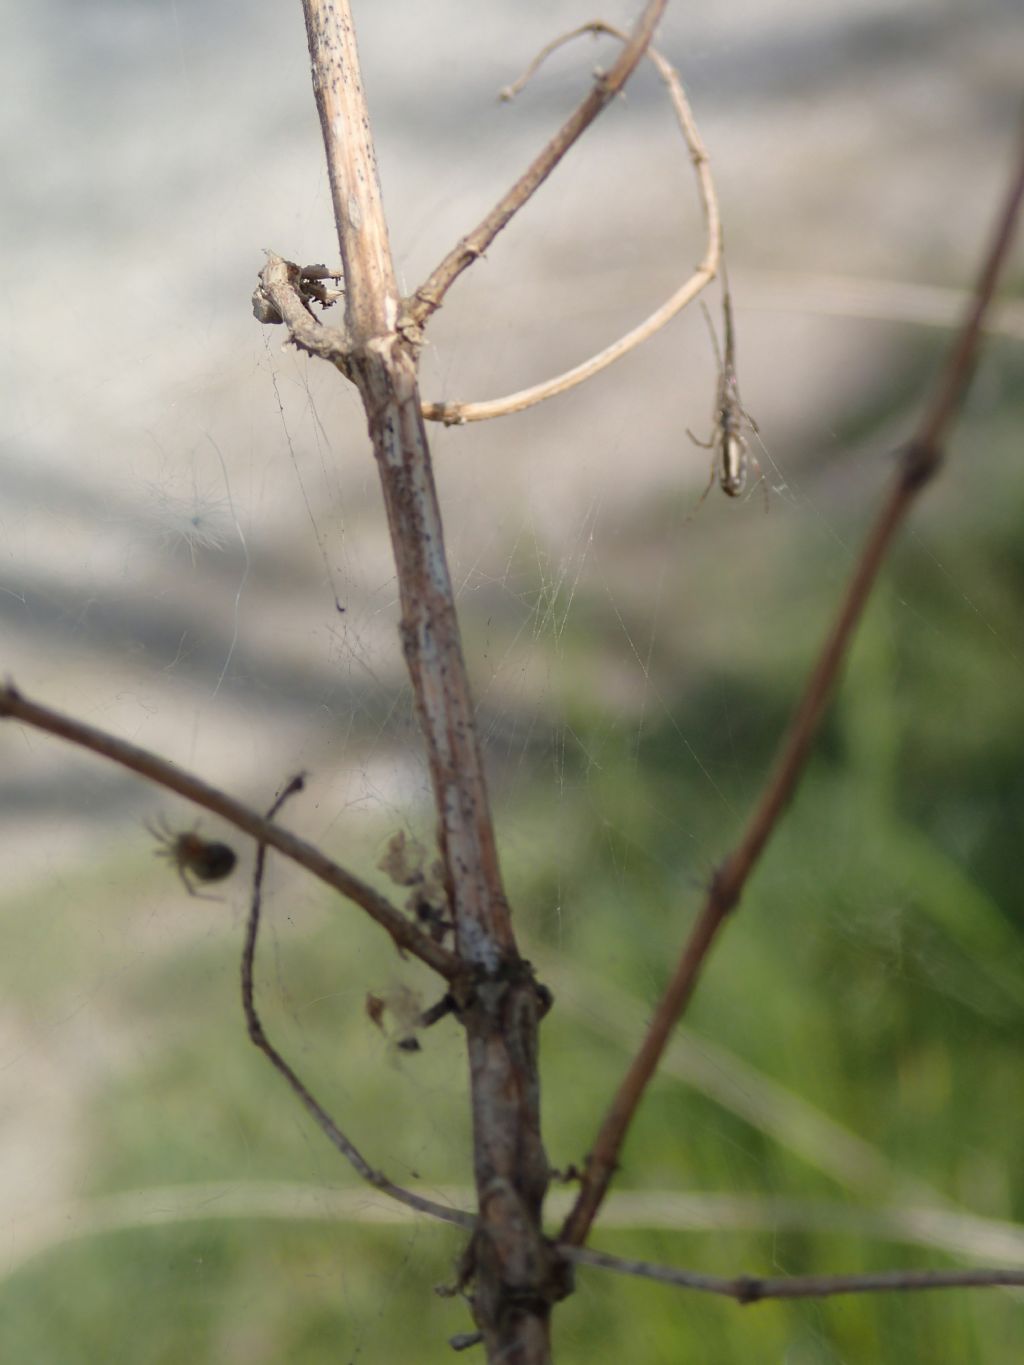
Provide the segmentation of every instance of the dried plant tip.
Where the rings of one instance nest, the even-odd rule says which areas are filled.
[[[407,836],[404,830],[399,830],[389,839],[384,853],[377,863],[378,868],[386,874],[393,883],[402,886],[414,886],[423,881],[426,852],[422,845],[416,840]]]
[[[370,1020],[383,1034],[384,1030],[384,1015],[386,1008],[386,1003],[382,998],[368,991],[365,1001],[365,1013]]]

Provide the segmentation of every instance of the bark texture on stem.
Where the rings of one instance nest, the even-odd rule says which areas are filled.
[[[346,361],[339,365],[360,389],[381,481],[399,582],[402,644],[426,744],[438,818],[438,836],[455,926],[456,951],[464,970],[450,988],[468,1037],[479,1221],[464,1268],[489,1359],[533,1365],[550,1357],[548,1324],[559,1263],[540,1231],[540,1213],[549,1173],[540,1135],[536,1037],[541,1001],[531,971],[518,955],[502,885],[472,702],[445,553],[443,530],[421,410],[414,346],[398,332],[399,300],[384,218],[348,0],[303,0],[315,91],[324,138],[346,287]]]

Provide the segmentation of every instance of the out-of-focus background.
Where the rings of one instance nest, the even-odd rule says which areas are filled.
[[[556,1166],[581,1161],[717,861],[736,837],[863,533],[960,315],[1016,148],[1024,35],[1013,2],[671,4],[658,42],[680,71],[713,161],[728,246],[744,400],[764,481],[737,503],[706,487],[709,433],[717,368],[699,308],[581,390],[522,416],[434,434],[437,472],[510,890],[525,950],[557,997],[543,1037],[546,1142]],[[1,57],[4,105],[0,666],[27,694],[151,748],[261,807],[295,770],[312,774],[286,821],[368,877],[397,830],[430,842],[433,818],[396,632],[395,584],[362,411],[338,376],[289,352],[248,310],[264,247],[303,262],[337,259],[299,4],[41,2],[10,10]],[[1024,308],[1019,250],[949,459],[888,564],[805,783],[709,968],[687,1022],[635,1125],[597,1246],[728,1275],[1024,1262],[1020,1057],[1024,1033],[1024,918],[1021,904]],[[362,1188],[245,1039],[236,982],[251,849],[207,818],[201,830],[236,844],[242,865],[215,903],[188,899],[143,822],[190,828],[195,813],[100,761],[10,724],[0,728],[0,1357],[32,1363],[443,1361],[469,1315],[431,1288],[452,1278],[458,1235],[399,1215]],[[637,322],[687,275],[704,250],[691,171],[657,78],[645,70],[451,296],[423,356],[426,397],[494,397],[571,366]],[[588,39],[558,53],[512,107],[495,98],[547,39],[596,15],[589,0],[530,5],[395,1],[354,5],[395,256],[409,290],[487,209],[578,99],[611,48]],[[469,1200],[470,1157],[461,1038],[447,1021],[407,1055],[365,1018],[367,990],[408,1008],[431,1003],[431,982],[346,906],[281,864],[271,866],[259,986],[269,1028],[372,1164],[435,1197]],[[559,1361],[1014,1362],[1024,1326],[1019,1296],[997,1291],[766,1305],[753,1310],[589,1272],[556,1318]],[[608,0],[600,16],[628,26],[640,4]]]

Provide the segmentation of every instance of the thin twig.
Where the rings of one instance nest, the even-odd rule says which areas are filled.
[[[643,56],[666,6],[668,0],[648,0],[627,44],[610,71],[599,75],[592,89],[562,127],[548,143],[527,170],[478,226],[454,248],[406,302],[402,328],[408,332],[418,332],[440,306],[448,290],[461,273],[483,254],[497,235],[547,178],[586,129],[621,90]]]
[[[900,1198],[933,1207],[945,1203],[942,1195],[927,1182],[900,1168],[877,1148],[823,1110],[718,1043],[685,1027],[676,1028],[658,1065],[661,1079],[669,1078],[705,1096],[847,1188],[872,1198],[899,1192]],[[546,948],[538,967],[554,994],[563,1020],[568,1012],[599,1032],[607,1042],[621,1048],[625,1040],[640,1036],[650,1016],[649,1004],[641,998],[616,989],[606,980]],[[601,1011],[593,1011],[593,1000],[600,998]],[[708,1216],[721,1219],[720,1209]],[[665,1207],[665,1194],[658,1196]],[[601,1226],[609,1213],[607,1205]]]
[[[261,914],[262,888],[268,842],[261,839],[258,846],[253,877],[253,889],[241,962],[242,1003],[250,1039],[280,1074],[335,1148],[346,1158],[363,1180],[384,1194],[414,1209],[458,1226],[472,1228],[476,1221],[473,1215],[436,1203],[395,1184],[382,1173],[372,1168],[356,1147],[312,1094],[291,1066],[268,1039],[256,1009],[253,982],[253,969]],[[270,823],[287,799],[304,787],[304,777],[300,774],[289,782],[270,807],[265,818]]]
[[[457,975],[460,965],[454,955],[433,941],[374,888],[325,856],[319,849],[269,821],[239,801],[175,765],[135,745],[27,699],[9,682],[0,685],[0,717],[9,717],[87,749],[118,764],[218,815],[244,832],[268,844],[360,907],[389,933],[397,947],[412,954],[449,980]]]
[[[560,1241],[580,1246],[585,1240],[613,1176],[628,1128],[671,1034],[689,1002],[711,946],[728,913],[735,907],[746,883],[799,780],[843,660],[886,553],[912,502],[941,462],[941,443],[962,399],[977,352],[983,319],[1011,242],[1024,191],[1024,146],[967,314],[915,437],[904,452],[896,480],[866,541],[832,627],[781,744],[773,767],[739,844],[720,867],[644,1039],[606,1113],[587,1164],[579,1196],[563,1228]]]
[[[744,1306],[768,1299],[818,1298],[861,1293],[1009,1286],[1024,1287],[1024,1270],[978,1267],[960,1271],[895,1270],[887,1272],[841,1275],[774,1277],[765,1278],[749,1276],[727,1278],[640,1261],[624,1259],[587,1248],[561,1245],[557,1248],[563,1256],[574,1263],[644,1278],[673,1286],[733,1298]]]
[[[490,419],[523,410],[577,386],[611,365],[659,331],[704,289],[718,271],[721,252],[721,230],[719,209],[708,157],[676,70],[652,44],[645,51],[668,90],[696,172],[698,189],[707,229],[707,243],[704,258],[687,280],[646,319],[610,345],[568,371],[523,390],[495,399],[476,401],[423,402],[424,417],[451,425]],[[626,44],[630,36],[611,25],[594,21],[550,42],[515,83],[501,93],[506,99],[521,90],[547,56],[565,43],[585,33],[606,34]]]

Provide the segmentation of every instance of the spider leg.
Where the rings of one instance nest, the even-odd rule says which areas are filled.
[[[189,879],[187,873],[187,869],[179,865],[177,869],[179,877],[186,889],[190,897],[212,902],[222,903],[223,898],[213,895],[200,892]]]
[[[158,844],[165,845],[170,841],[172,837],[170,829],[164,817],[158,814],[152,821],[145,819],[142,824]]]
[[[712,458],[709,480],[700,497],[687,516],[682,524],[686,525],[694,519],[710,492],[716,481],[718,458],[717,453]]]

